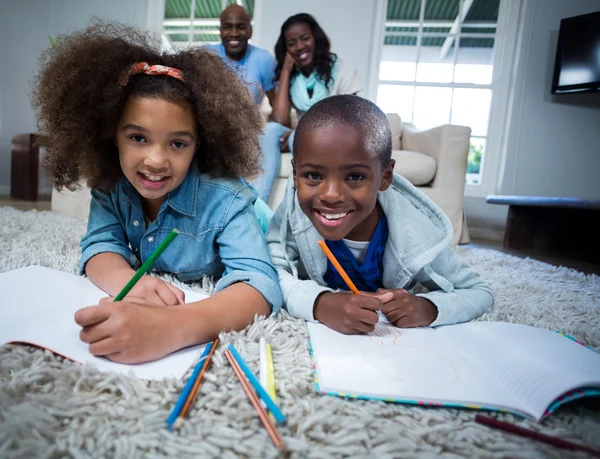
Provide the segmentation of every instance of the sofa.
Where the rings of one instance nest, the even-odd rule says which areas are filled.
[[[452,245],[470,242],[463,209],[463,198],[471,128],[454,125],[445,125],[427,130],[419,130],[409,124],[403,123],[397,114],[387,114],[392,130],[392,157],[396,160],[395,172],[403,176],[433,200],[446,214],[451,220],[454,233]],[[53,190],[51,206],[53,213],[75,217],[87,217],[89,210],[90,194],[88,188],[84,187],[76,192]],[[291,160],[293,156],[289,153],[282,154],[280,171],[272,189],[268,204],[274,210],[283,198],[287,181],[292,172]]]
[[[392,158],[396,161],[395,172],[407,179],[436,203],[451,220],[454,234],[452,245],[470,243],[463,207],[463,201],[468,153],[471,129],[465,126],[445,125],[426,130],[418,130],[413,126],[402,122],[398,114],[391,113],[387,115],[392,131]],[[268,204],[274,210],[283,198],[288,178],[292,174],[291,153],[283,153],[281,160],[281,168],[272,189]]]

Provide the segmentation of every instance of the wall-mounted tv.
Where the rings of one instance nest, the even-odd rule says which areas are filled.
[[[560,25],[551,93],[556,94],[565,93],[588,92],[600,91],[600,11],[594,13],[562,19]]]

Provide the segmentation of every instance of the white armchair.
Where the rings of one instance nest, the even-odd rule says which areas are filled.
[[[392,130],[392,158],[396,160],[395,172],[403,176],[435,202],[446,214],[450,219],[454,230],[452,245],[469,242],[469,236],[463,209],[463,201],[468,153],[471,129],[465,126],[445,125],[421,131],[408,124],[403,124],[398,114],[387,114]],[[280,171],[271,191],[269,206],[274,210],[283,198],[288,177],[292,174],[291,160],[293,156],[289,153],[282,154]]]

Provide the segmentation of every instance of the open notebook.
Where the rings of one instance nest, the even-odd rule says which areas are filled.
[[[32,344],[48,349],[69,359],[82,363],[91,363],[103,371],[132,372],[141,379],[157,380],[169,377],[182,378],[190,367],[197,363],[205,346],[196,346],[179,351],[157,361],[142,364],[130,365],[115,363],[103,357],[96,357],[89,353],[87,344],[79,340],[80,327],[74,322],[74,313],[82,307],[96,304],[107,294],[95,286],[86,278],[39,266],[31,266],[0,274],[0,297],[3,303],[0,309],[0,344],[20,342]],[[205,299],[207,295],[185,290],[187,303]]]
[[[600,354],[559,333],[527,326],[497,322],[476,322],[432,328],[400,329],[380,320],[374,332],[367,335],[342,335],[321,324],[309,323],[310,347],[314,362],[316,391],[324,394],[422,405],[453,406],[486,410],[508,411],[540,421],[562,403],[588,395],[600,395]]]

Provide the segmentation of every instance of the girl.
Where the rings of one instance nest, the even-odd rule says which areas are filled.
[[[290,119],[290,110],[293,105],[299,119],[315,103],[331,95],[344,94],[355,94],[361,90],[357,72],[353,65],[330,52],[330,40],[311,14],[301,13],[290,17],[282,24],[280,36],[275,46],[275,53],[277,64],[275,71],[275,81],[279,81],[271,116],[272,121],[267,124],[264,134],[261,138],[261,147],[264,157],[264,175],[258,187],[261,191],[261,198],[267,202],[271,187],[280,169],[280,152],[292,151],[293,137]]]
[[[45,164],[57,188],[75,188],[82,179],[93,189],[87,234],[83,237],[80,271],[111,296],[115,296],[174,227],[181,232],[155,264],[153,270],[172,274],[183,282],[203,279],[206,275],[221,276],[213,296],[199,303],[185,304],[183,291],[151,275],[141,278],[124,301],[113,303],[111,297],[76,312],[75,321],[83,327],[80,336],[93,353],[121,363],[136,363],[157,359],[185,347],[214,339],[223,330],[242,330],[255,316],[278,312],[282,301],[277,275],[270,261],[263,235],[252,207],[257,194],[242,177],[257,173],[257,144],[262,125],[260,115],[248,91],[217,55],[199,48],[163,55],[156,44],[142,32],[124,25],[96,22],[85,30],[61,37],[57,45],[44,53],[34,92],[34,102],[47,153]]]

